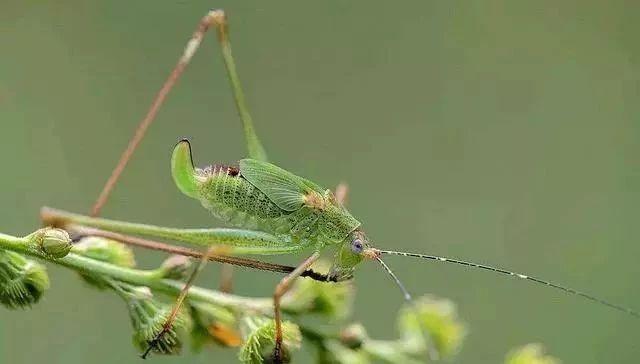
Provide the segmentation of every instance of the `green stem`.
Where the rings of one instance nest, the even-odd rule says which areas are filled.
[[[41,253],[37,245],[27,237],[21,238],[0,233],[0,249],[5,249],[31,256],[81,272],[96,275],[100,275],[131,284],[150,287],[150,289],[177,296],[184,286],[184,282],[161,278],[156,270],[141,270],[122,267],[92,259],[72,252],[63,258],[55,259]],[[188,299],[209,302],[225,307],[255,311],[268,315],[272,313],[273,302],[269,299],[262,299],[248,298],[192,286],[187,295]]]
[[[0,243],[2,244],[20,246],[18,245],[24,244],[24,238],[20,238],[5,234],[1,233],[0,234]]]

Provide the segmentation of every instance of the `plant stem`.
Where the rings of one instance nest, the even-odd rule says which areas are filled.
[[[81,272],[96,275],[102,275],[120,281],[135,285],[146,286],[151,289],[175,296],[179,294],[184,286],[184,282],[162,278],[156,270],[142,270],[123,267],[88,258],[73,252],[62,258],[56,259],[43,254],[37,245],[27,237],[21,238],[0,233],[0,249],[5,249],[31,256]],[[268,315],[272,314],[273,303],[271,299],[260,299],[244,297],[192,286],[188,293],[188,299],[209,302],[224,307],[254,311]]]

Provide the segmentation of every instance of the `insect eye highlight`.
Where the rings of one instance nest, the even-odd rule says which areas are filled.
[[[351,248],[353,252],[357,254],[361,254],[363,250],[363,244],[361,240],[359,239],[354,239],[351,244]]]

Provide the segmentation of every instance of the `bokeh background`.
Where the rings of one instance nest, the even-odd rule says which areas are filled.
[[[559,1],[423,1],[394,3],[371,1],[267,2],[261,1],[2,1],[0,13],[0,231],[24,235],[38,227],[38,208],[45,204],[81,212],[87,211],[149,102],[177,58],[199,18],[211,7],[225,7],[230,17],[234,52],[257,127],[274,162],[329,187],[345,179],[351,185],[350,207],[379,247],[446,255],[500,265],[567,284],[639,309],[640,244],[640,83],[640,6],[634,1]],[[510,348],[530,342],[541,342],[566,363],[631,363],[640,356],[640,322],[617,312],[547,289],[477,271],[396,257],[387,260],[414,294],[429,293],[453,299],[471,330],[456,363],[498,363]],[[209,37],[169,100],[103,213],[108,217],[179,226],[209,226],[216,223],[198,204],[181,195],[172,184],[168,168],[170,152],[178,137],[191,136],[198,163],[233,161],[245,156],[241,130],[214,37]],[[42,302],[29,311],[0,311],[0,360],[4,363],[139,363],[130,341],[129,320],[118,297],[89,289],[69,271],[51,266],[52,287]],[[390,338],[402,296],[382,271],[372,264],[359,269],[355,318],[365,323],[373,337]],[[236,291],[251,296],[270,295],[278,275],[238,269]],[[233,362],[235,352],[212,350],[175,358],[153,357],[155,363]],[[215,288],[217,267],[212,266],[199,283]],[[137,260],[151,268],[162,256],[142,252]],[[293,263],[302,257],[285,257],[277,261]],[[303,351],[298,362],[311,360]]]

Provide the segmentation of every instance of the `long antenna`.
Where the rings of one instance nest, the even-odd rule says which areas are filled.
[[[635,317],[640,319],[640,313],[631,309],[618,305],[580,291],[548,281],[500,268],[471,262],[444,257],[431,255],[393,251],[379,250],[379,253],[426,259],[440,262],[457,264],[469,267],[481,269],[505,275],[514,277],[550,287],[560,290],[568,294],[577,295],[589,300]]]
[[[379,262],[386,271],[395,282],[403,293],[405,300],[409,301],[413,300],[410,294],[401,282],[388,266],[384,263],[382,259],[378,257],[374,258]]]

